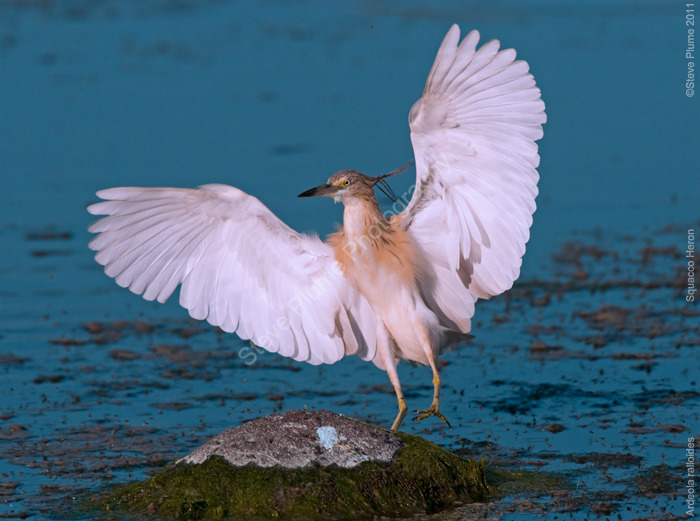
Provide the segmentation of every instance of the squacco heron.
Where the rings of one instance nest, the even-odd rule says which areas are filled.
[[[330,177],[326,183],[299,196],[329,196],[344,204],[343,227],[326,241],[293,231],[256,198],[228,185],[210,184],[195,189],[126,187],[103,190],[96,194],[105,201],[89,206],[89,213],[104,216],[88,229],[98,235],[89,243],[108,276],[148,300],[166,301],[180,284],[180,304],[194,316],[273,352],[312,364],[333,363],[352,353],[386,371],[397,395],[399,411],[391,429],[398,429],[407,412],[396,368],[401,358],[431,367],[435,394],[429,408],[417,411],[419,420],[433,415],[447,422],[440,410],[440,388],[437,359],[443,347],[469,333],[476,300],[506,292],[517,279],[536,205],[539,157],[537,145],[546,119],[543,100],[525,61],[515,61],[515,50],[499,50],[499,41],[491,41],[478,48],[479,32],[472,31],[459,43],[460,31],[455,24],[448,32],[438,52],[421,98],[411,108],[409,119],[417,176],[411,199],[399,212],[382,212],[373,191],[389,176],[370,177],[353,170],[343,170]]]

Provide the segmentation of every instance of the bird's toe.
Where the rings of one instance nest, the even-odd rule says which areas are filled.
[[[433,403],[428,409],[415,411],[417,416],[412,419],[415,421],[420,421],[429,417],[432,416],[438,417],[441,420],[451,428],[451,426],[449,422],[443,414],[439,410],[439,404]]]

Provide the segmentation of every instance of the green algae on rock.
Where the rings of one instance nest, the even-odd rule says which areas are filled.
[[[116,488],[106,494],[93,498],[93,506],[102,509],[158,518],[199,519],[363,519],[379,515],[394,517],[436,512],[460,503],[485,499],[488,493],[483,464],[461,458],[419,437],[401,433],[394,433],[326,411],[291,411],[255,420],[224,432],[189,455],[167,466],[152,478]],[[280,462],[267,465],[257,465],[254,461]],[[286,465],[293,460],[298,466]]]

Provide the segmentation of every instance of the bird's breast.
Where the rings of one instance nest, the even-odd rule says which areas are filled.
[[[415,261],[415,249],[411,239],[405,231],[395,226],[388,219],[365,227],[359,233],[344,228],[329,237],[329,242],[335,251],[335,257],[349,282],[364,294],[371,303],[378,296],[385,297],[392,294],[400,287],[414,289],[416,285],[417,267]]]

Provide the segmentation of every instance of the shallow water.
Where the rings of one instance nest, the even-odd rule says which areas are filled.
[[[684,12],[669,2],[598,2],[568,6],[552,1],[499,3],[497,11],[471,2],[449,2],[436,9],[425,3],[349,2],[331,7],[321,2],[153,2],[75,2],[0,2],[0,249],[0,517],[39,519],[69,510],[75,498],[109,483],[139,479],[224,429],[254,417],[292,408],[325,408],[389,427],[396,403],[385,374],[352,356],[332,366],[312,367],[263,352],[252,364],[244,341],[189,319],[173,298],[165,305],[150,304],[118,287],[102,273],[87,247],[90,216],[84,211],[98,189],[117,185],[194,186],[215,181],[233,184],[255,195],[295,229],[328,233],[340,218],[340,206],[294,196],[348,166],[372,174],[393,170],[411,157],[406,114],[420,94],[438,44],[451,22],[482,31],[482,39],[498,38],[529,62],[547,105],[538,207],[521,278],[510,293],[478,305],[472,343],[445,355],[443,409],[453,429],[432,420],[405,423],[405,429],[471,456],[491,455],[494,464],[566,472],[576,487],[549,497],[510,495],[489,513],[503,519],[525,519],[561,513],[576,519],[682,515],[686,510],[683,478],[687,438],[699,435],[698,305],[684,301],[688,228],[700,229],[698,155],[691,124],[698,121],[697,100],[684,96]],[[428,369],[401,364],[400,375],[410,408],[427,407],[433,393]],[[399,195],[411,182],[408,172],[391,184]]]

